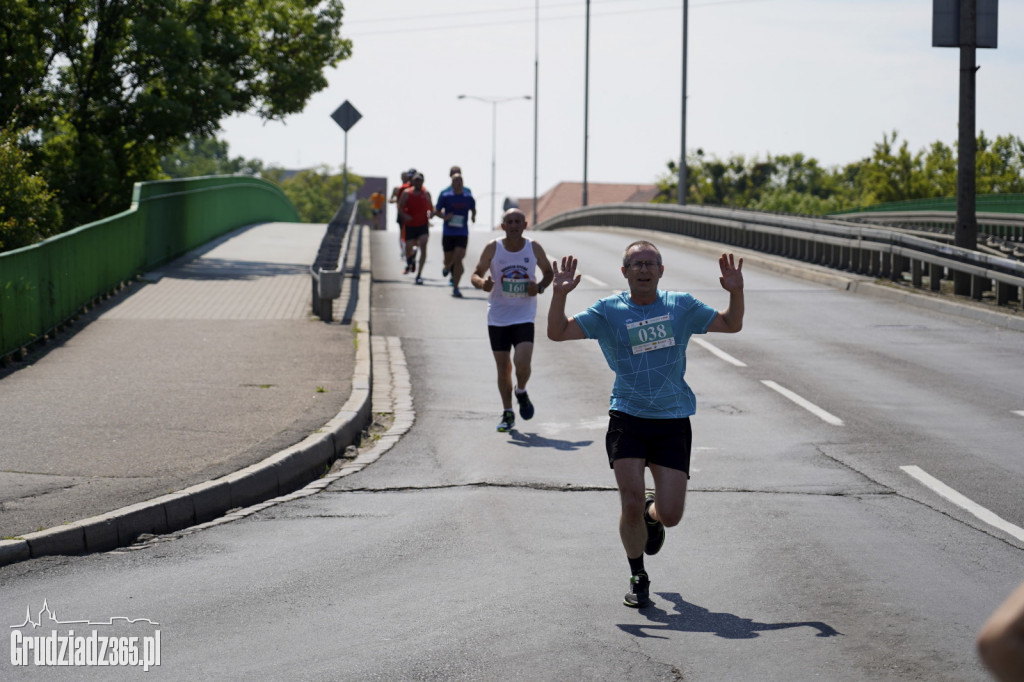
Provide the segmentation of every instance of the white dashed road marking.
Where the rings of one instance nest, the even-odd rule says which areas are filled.
[[[745,363],[739,360],[705,340],[697,337],[691,337],[692,341],[704,348],[719,358],[737,367],[748,367]]]
[[[597,287],[612,289],[616,293],[620,290],[613,289],[606,283],[599,279],[590,275],[581,273],[581,277]]]
[[[986,508],[979,505],[970,499],[925,472],[920,467],[912,466],[903,466],[899,468],[907,473],[941,496],[967,511],[984,522],[1014,537],[1019,540],[1024,541],[1024,529],[1003,519]]]
[[[827,423],[837,426],[841,426],[845,423],[839,418],[814,404],[790,390],[783,387],[773,381],[767,380],[762,380],[763,384],[776,391],[793,402],[807,410]]]

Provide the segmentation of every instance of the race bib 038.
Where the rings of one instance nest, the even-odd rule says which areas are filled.
[[[627,324],[626,328],[633,354],[638,354],[676,345],[669,315],[665,315],[647,320]]]

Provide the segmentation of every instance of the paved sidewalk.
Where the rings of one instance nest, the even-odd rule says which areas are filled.
[[[356,344],[355,331],[367,332],[368,318],[360,301],[353,323],[324,323],[312,316],[309,270],[327,226],[320,224],[267,223],[240,230],[147,276],[91,312],[26,365],[0,375],[0,538],[0,564],[46,554],[105,550],[129,543],[141,533],[160,533],[209,520],[232,509],[275,496],[315,477],[350,443],[369,414],[369,343]],[[335,308],[343,308],[353,287],[347,286]],[[368,302],[368,290],[355,293]]]

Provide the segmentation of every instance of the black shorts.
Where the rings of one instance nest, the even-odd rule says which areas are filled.
[[[647,462],[682,471],[689,474],[692,440],[691,424],[689,418],[673,419],[651,419],[637,417],[613,410],[609,412],[609,425],[606,437],[606,448],[610,466],[614,465],[615,460],[629,458],[642,458]]]
[[[429,225],[424,225],[420,226],[405,226],[405,238],[407,242],[416,240],[421,237],[428,235]]]
[[[521,323],[508,326],[488,326],[489,337],[492,351],[501,352],[508,352],[513,347],[521,343],[534,343],[534,323]]]
[[[458,248],[466,249],[468,242],[468,235],[442,235],[442,248],[445,253],[451,252]]]

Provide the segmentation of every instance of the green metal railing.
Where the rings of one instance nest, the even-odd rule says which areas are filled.
[[[847,210],[830,214],[836,216],[853,213],[882,212],[893,212],[956,211],[956,197],[942,197],[938,198],[918,199],[884,203]],[[1024,194],[991,194],[989,195],[976,195],[975,200],[977,212],[996,213],[1024,213]]]
[[[0,254],[0,357],[4,357],[45,337],[80,311],[87,304],[143,272],[242,226],[269,221],[298,222],[298,215],[291,201],[271,182],[247,176],[213,176],[196,178],[136,183],[130,210],[77,228],[30,246]]]

